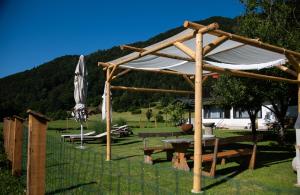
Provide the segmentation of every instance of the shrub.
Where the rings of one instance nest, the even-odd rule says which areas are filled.
[[[126,125],[127,123],[126,119],[119,117],[121,118],[117,118],[117,119],[113,121],[113,124],[115,124],[119,126]]]
[[[162,115],[158,113],[156,116],[156,121],[159,122],[164,122],[164,119]]]

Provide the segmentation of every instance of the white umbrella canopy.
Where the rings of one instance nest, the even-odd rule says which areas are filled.
[[[86,121],[87,117],[86,106],[85,107],[87,96],[87,90],[88,86],[87,77],[88,73],[84,62],[84,57],[82,54],[79,59],[78,63],[75,70],[74,85],[74,97],[76,105],[75,104],[74,111],[74,116],[76,120],[82,122],[82,121]]]
[[[80,149],[84,149],[83,142],[83,125],[82,123],[87,120],[87,113],[85,103],[86,105],[87,94],[87,90],[88,86],[87,77],[88,73],[84,62],[84,57],[85,56],[81,55],[75,70],[74,85],[74,97],[76,105],[75,104],[73,115],[75,118],[75,120],[80,122],[81,124],[81,144],[79,147]]]

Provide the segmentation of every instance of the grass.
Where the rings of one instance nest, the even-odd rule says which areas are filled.
[[[157,153],[152,156],[158,161],[153,165],[147,165],[143,163],[143,153],[140,149],[143,145],[142,140],[136,136],[139,132],[152,131],[175,131],[179,128],[167,126],[159,122],[155,128],[154,123],[148,124],[149,128],[138,128],[140,123],[139,115],[132,115],[129,113],[113,113],[114,119],[120,117],[127,119],[130,125],[133,126],[134,135],[129,137],[121,138],[114,138],[112,145],[112,161],[105,161],[105,143],[89,143],[86,150],[80,150],[75,148],[76,145],[66,142],[64,143],[60,142],[60,133],[54,130],[57,128],[66,128],[67,122],[63,120],[50,122],[47,134],[46,194],[130,194],[164,194],[188,194],[192,188],[192,182],[193,176],[192,172],[179,171],[175,170],[171,167],[171,162],[165,160],[165,153]],[[217,164],[217,177],[213,178],[203,177],[203,188],[207,194],[300,194],[300,189],[293,187],[296,180],[296,176],[291,167],[291,162],[295,154],[293,145],[281,146],[276,143],[278,142],[268,140],[258,144],[258,151],[256,169],[253,171],[240,167],[235,161],[229,161],[223,166]],[[1,174],[0,179],[3,184],[4,189],[13,187],[8,183],[18,182],[12,186],[17,188],[15,195],[22,191],[21,182],[10,176],[6,166],[7,178]],[[249,134],[249,131],[237,130],[216,130],[215,134],[219,137],[237,136],[243,134]],[[68,126],[76,130],[68,130],[69,133],[79,133],[79,124],[69,119]],[[88,122],[87,129],[91,129],[91,124],[95,121],[100,121],[100,115],[90,116],[90,122]],[[148,145],[162,145],[161,138],[149,139]],[[294,141],[294,131],[291,131],[290,134]],[[191,166],[193,162],[189,162]]]

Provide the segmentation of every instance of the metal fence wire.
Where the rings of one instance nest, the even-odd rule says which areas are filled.
[[[84,150],[77,149],[74,145],[67,142],[62,142],[59,134],[56,135],[47,133],[46,154],[46,194],[140,194],[153,194],[174,195],[189,194],[192,187],[193,172],[175,170],[170,166],[162,166],[158,163],[154,165],[148,165],[143,163],[142,158],[138,161],[135,159],[118,156],[113,156],[111,161],[106,161],[105,156],[100,150],[90,147]],[[299,194],[299,191],[292,189],[277,189],[276,186],[269,187],[258,183],[240,180],[228,177],[220,176],[214,178],[202,177],[204,194],[214,194],[213,188],[218,187],[218,184],[226,183],[222,190],[218,190],[218,194]],[[23,136],[22,165],[22,180],[26,185],[27,140],[27,127],[25,127]]]

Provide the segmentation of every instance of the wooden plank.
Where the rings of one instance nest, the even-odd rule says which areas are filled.
[[[36,195],[45,194],[45,171],[46,149],[46,133],[48,118],[41,114],[31,110],[28,110],[27,113],[29,114],[28,135],[28,146],[27,155],[28,153],[27,162],[27,186],[26,195]]]
[[[12,159],[12,175],[16,176],[20,176],[21,175],[22,161],[22,150],[23,132],[23,122],[24,120],[19,117],[14,116],[14,147]]]
[[[265,43],[262,42],[256,39],[252,39],[237,35],[219,30],[214,29],[207,32],[210,34],[218,36],[228,36],[229,38],[230,39],[235,41],[253,46],[271,51],[282,54],[289,54],[293,55],[297,57],[300,57],[300,53],[290,50],[280,47]],[[193,22],[187,21],[184,22],[184,27],[189,28],[195,29],[196,30],[203,29],[204,25],[201,25]]]
[[[155,137],[167,137],[180,136],[187,135],[191,135],[193,134],[192,130],[191,132],[175,131],[177,132],[146,132],[138,133],[138,137],[144,138]]]
[[[194,94],[194,91],[177,90],[165,89],[161,89],[145,88],[130,87],[120,86],[111,86],[111,89],[116,90],[123,90],[137,92],[149,92],[153,93],[153,92],[170,93],[187,94]]]

